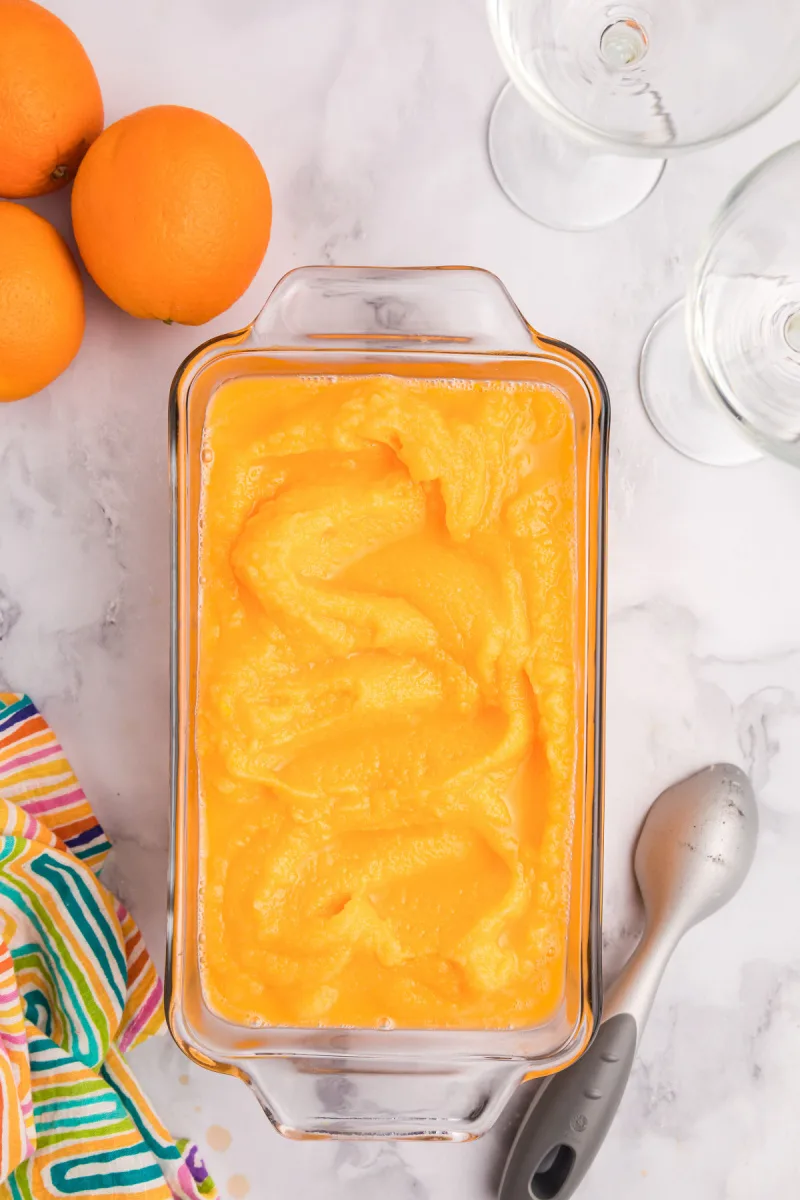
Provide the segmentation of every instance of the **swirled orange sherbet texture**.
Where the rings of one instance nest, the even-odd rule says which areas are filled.
[[[575,428],[568,402],[554,389],[521,383],[373,377],[252,377],[223,384],[211,404],[205,428],[197,717],[197,751],[203,822],[202,960],[204,989],[213,1008],[232,1021],[300,1025],[496,1028],[527,1026],[550,1017],[563,992],[571,867],[577,731],[575,650],[576,538]]]

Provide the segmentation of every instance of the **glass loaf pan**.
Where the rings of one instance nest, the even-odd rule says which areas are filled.
[[[601,914],[605,525],[609,399],[600,375],[580,353],[531,329],[496,276],[479,269],[456,267],[398,269],[310,267],[292,271],[280,281],[252,326],[201,345],[177,372],[170,398],[170,447],[172,494],[172,839],[167,979],[167,1017],[175,1041],[197,1064],[245,1079],[280,1132],[292,1137],[366,1137],[468,1139],[488,1130],[520,1080],[561,1070],[585,1050],[599,1017],[601,997]],[[200,860],[198,787],[194,748],[201,443],[207,406],[219,384],[243,375],[376,374],[439,378],[544,381],[559,388],[573,408],[577,440],[578,534],[577,640],[580,733],[567,965],[562,1001],[552,1019],[534,1028],[498,1031],[248,1027],[227,1023],[206,1006],[201,984],[198,955]]]

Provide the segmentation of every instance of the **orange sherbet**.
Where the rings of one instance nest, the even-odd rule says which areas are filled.
[[[225,383],[211,401],[204,435],[197,713],[197,754],[203,826],[201,956],[205,997],[218,1014],[238,1023],[456,1028],[519,1028],[550,1019],[563,994],[570,893],[578,727],[576,664],[576,461],[574,420],[566,398],[545,384],[361,376],[352,377],[248,377]]]

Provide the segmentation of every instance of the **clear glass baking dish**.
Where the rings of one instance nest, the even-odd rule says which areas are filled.
[[[532,330],[497,277],[485,271],[458,267],[394,269],[310,267],[289,272],[278,284],[253,325],[203,344],[177,371],[170,398],[170,451],[172,494],[172,745],[171,750],[172,838],[167,978],[167,1020],[176,1043],[197,1064],[245,1079],[280,1133],[294,1137],[364,1137],[470,1139],[488,1130],[521,1079],[560,1071],[585,1050],[599,1017],[601,997],[601,914],[605,523],[609,407],[603,378],[579,352]],[[567,397],[575,414],[578,472],[578,676],[581,688],[579,757],[567,963],[561,1004],[552,1019],[534,1028],[496,1031],[254,1027],[233,1025],[217,1016],[204,1001],[199,965],[199,804],[194,746],[201,443],[206,411],[216,389],[230,378],[265,373],[272,375],[390,374],[417,377],[548,381]]]

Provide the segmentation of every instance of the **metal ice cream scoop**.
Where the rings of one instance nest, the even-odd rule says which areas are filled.
[[[754,859],[758,828],[757,806],[749,780],[738,767],[718,763],[665,790],[650,807],[637,843],[634,865],[647,916],[641,942],[606,995],[602,1022],[587,1052],[576,1063],[542,1083],[517,1132],[501,1181],[498,1200],[565,1200],[573,1195],[591,1165],[614,1119],[629,1077],[637,1045],[669,958],[685,932],[726,904],[739,889]]]

